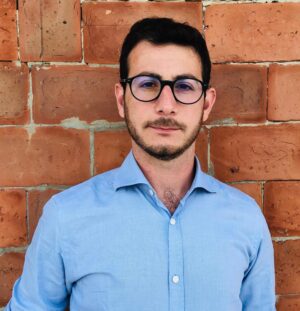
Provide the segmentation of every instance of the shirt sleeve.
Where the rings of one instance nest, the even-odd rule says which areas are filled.
[[[30,310],[39,311],[58,311],[65,310],[68,298],[68,293],[65,285],[64,268],[59,246],[60,235],[59,228],[59,211],[55,204],[52,198],[45,206],[33,238],[31,243],[26,252],[25,261],[22,275],[16,282],[13,289],[12,297],[4,311],[26,311]]]
[[[251,259],[250,264],[245,274],[242,284],[240,296],[243,306],[243,311],[251,311],[255,310],[266,311],[276,311],[275,303],[276,299],[275,294],[275,283],[274,260],[274,252],[271,238],[266,221],[262,215],[262,236],[255,255]]]

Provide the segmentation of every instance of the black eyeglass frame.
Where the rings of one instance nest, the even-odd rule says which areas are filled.
[[[126,84],[129,84],[131,93],[134,98],[142,102],[150,102],[155,100],[158,99],[163,89],[166,85],[170,86],[173,95],[176,101],[180,103],[185,105],[189,105],[194,104],[200,100],[204,93],[204,98],[205,96],[206,91],[208,88],[208,84],[207,84],[200,80],[195,78],[189,77],[184,78],[182,77],[172,81],[173,80],[162,80],[159,78],[155,76],[143,74],[141,76],[141,74],[129,78],[123,79],[120,80],[121,85],[123,86],[125,92],[126,86]],[[154,98],[150,100],[142,100],[138,98],[133,94],[132,87],[132,81],[136,78],[142,76],[151,77],[157,79],[160,83],[160,90],[157,96]],[[184,80],[185,79],[190,79],[199,82],[202,86],[202,92],[199,98],[195,101],[191,103],[185,103],[179,100],[178,99],[175,94],[174,90],[174,86],[176,82],[180,80]]]

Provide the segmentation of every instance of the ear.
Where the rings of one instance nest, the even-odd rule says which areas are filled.
[[[203,109],[203,122],[207,120],[215,102],[216,98],[216,91],[214,88],[210,88],[206,91],[206,95],[204,100]]]
[[[118,83],[116,84],[115,85],[115,94],[117,105],[118,110],[119,114],[123,119],[125,115],[124,110],[124,90],[123,86],[119,83]]]

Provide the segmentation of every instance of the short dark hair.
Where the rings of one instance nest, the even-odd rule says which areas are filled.
[[[202,64],[202,77],[204,84],[208,85],[210,80],[211,67],[211,63],[206,43],[200,32],[195,28],[185,23],[180,23],[168,18],[146,18],[136,22],[131,28],[124,41],[122,47],[119,61],[120,63],[120,79],[124,79],[128,78],[128,57],[133,48],[141,41],[147,41],[157,45],[170,44],[176,44],[181,46],[192,47],[199,56]]]

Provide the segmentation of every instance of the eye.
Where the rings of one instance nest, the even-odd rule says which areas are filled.
[[[152,77],[144,76],[140,76],[134,79],[134,83],[138,88],[143,89],[153,89],[159,87],[159,81],[156,79]]]
[[[192,84],[195,84],[187,80],[180,80],[175,83],[175,87],[176,91],[184,91],[182,92],[190,91],[194,91],[195,89],[194,85]]]

